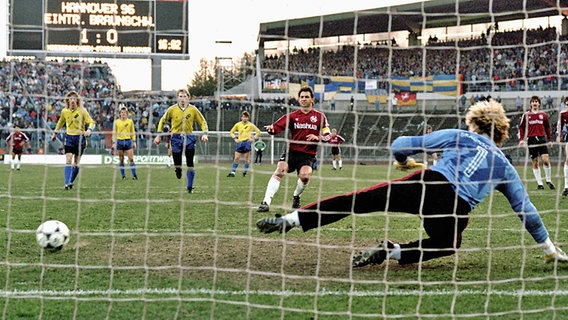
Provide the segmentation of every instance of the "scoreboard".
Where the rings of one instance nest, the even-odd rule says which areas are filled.
[[[9,54],[18,55],[40,51],[52,55],[76,54],[99,56],[129,56],[170,55],[182,58],[188,58],[188,0],[10,0],[9,17]]]

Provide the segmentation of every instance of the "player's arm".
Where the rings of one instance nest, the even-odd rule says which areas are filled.
[[[229,132],[230,135],[233,140],[235,140],[235,142],[238,142],[237,137],[236,139],[235,132],[239,131],[238,130],[239,124],[241,122],[238,122],[234,124],[234,125]]]
[[[85,122],[88,126],[86,131],[84,132],[84,136],[89,137],[94,130],[96,125],[96,124],[93,120],[88,112],[84,109],[82,109],[83,117],[83,118]]]
[[[255,133],[253,137],[253,135],[251,135],[251,141],[253,141],[259,138],[261,134],[261,132],[259,128],[255,125],[253,123],[252,129],[254,132]]]
[[[66,114],[65,109],[63,109],[57,123],[53,134],[51,138],[52,142],[56,140],[58,131],[61,130],[61,129],[66,122]]]
[[[201,139],[204,142],[208,141],[208,126],[206,121],[204,117],[200,111],[195,107],[194,108],[195,116],[195,120],[196,120],[200,127],[203,132]]]
[[[521,120],[519,126],[519,144],[522,145],[523,145],[525,141],[524,141],[526,137],[525,136],[525,132],[526,120],[525,122],[526,113],[522,115]]]
[[[169,113],[171,109],[172,108],[168,108],[166,112],[160,119],[158,123],[158,125],[155,140],[154,138],[154,143],[155,145],[159,145],[161,141],[161,137],[164,125],[169,118]],[[170,131],[171,133],[171,128]]]

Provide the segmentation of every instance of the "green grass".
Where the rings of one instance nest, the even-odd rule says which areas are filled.
[[[474,211],[464,236],[462,248],[457,255],[426,262],[421,265],[400,266],[394,262],[378,266],[350,269],[350,258],[352,253],[386,238],[405,243],[423,236],[419,218],[408,214],[379,212],[368,215],[347,218],[335,224],[307,232],[293,230],[286,235],[258,233],[253,223],[266,215],[255,212],[273,169],[272,165],[255,166],[247,177],[226,178],[231,164],[198,164],[195,194],[185,193],[185,180],[176,180],[173,170],[158,166],[138,168],[139,181],[122,180],[114,167],[86,166],[82,168],[74,190],[63,191],[63,166],[24,165],[21,172],[12,172],[5,164],[0,169],[0,213],[2,231],[0,235],[0,304],[2,319],[363,319],[373,318],[500,319],[560,319],[568,317],[568,266],[543,265],[542,255],[502,195],[496,193]],[[405,175],[386,166],[348,166],[341,173],[325,166],[318,170],[302,199],[303,204],[339,193],[348,192]],[[534,182],[528,182],[531,198],[540,210],[553,240],[567,248],[567,200],[559,196],[560,190],[534,191]],[[43,251],[36,245],[34,231],[46,219],[60,219],[71,228],[71,241],[61,252]],[[271,213],[288,213],[297,178],[291,173],[284,179],[271,207]]]

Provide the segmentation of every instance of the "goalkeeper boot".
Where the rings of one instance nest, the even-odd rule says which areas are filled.
[[[263,218],[257,221],[256,225],[260,232],[265,233],[271,233],[277,231],[280,233],[284,232],[288,232],[290,229],[294,227],[294,224],[283,218],[277,213],[274,218]]]
[[[382,242],[376,246],[370,249],[364,250],[354,255],[352,261],[352,267],[362,267],[370,264],[377,265],[382,263],[388,257],[389,250],[394,249],[394,244],[388,240]]]
[[[294,195],[293,200],[292,208],[297,209],[301,207],[300,196],[295,196]]]
[[[228,177],[235,177],[235,173],[234,172],[230,172],[227,176]]]
[[[563,198],[564,197],[568,196],[568,188],[565,188],[562,193]]]
[[[257,212],[268,212],[269,210],[269,206],[264,200],[260,205],[257,210]]]
[[[176,168],[175,171],[177,179],[181,179],[182,175],[182,169],[180,168]]]
[[[554,253],[550,254],[544,256],[546,264],[555,262],[556,260],[560,263],[568,263],[568,256],[560,248],[556,246],[556,250]]]

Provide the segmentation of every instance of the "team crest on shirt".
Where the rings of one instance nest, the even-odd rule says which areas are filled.
[[[543,115],[541,114],[539,114],[539,119],[543,120],[541,119],[543,119]]]
[[[318,121],[316,120],[318,120],[316,116],[311,116],[310,119],[310,121],[314,123]]]

